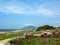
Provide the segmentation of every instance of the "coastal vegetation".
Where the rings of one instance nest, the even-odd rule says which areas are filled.
[[[13,45],[11,44],[16,45],[55,45],[53,44],[58,45],[60,44],[60,27],[57,28],[52,26],[46,25],[38,27],[36,30],[21,30],[9,31],[2,33],[0,33],[0,40],[8,39],[11,38],[18,37],[20,38],[16,38],[9,41],[10,45]]]

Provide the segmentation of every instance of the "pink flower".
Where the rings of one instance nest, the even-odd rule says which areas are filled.
[[[57,31],[55,33],[57,36],[59,32]]]
[[[55,35],[55,32],[53,30],[52,34]]]
[[[47,37],[47,33],[45,31],[44,36],[45,37]]]
[[[53,31],[52,34],[54,35],[58,35],[60,33],[57,31]]]

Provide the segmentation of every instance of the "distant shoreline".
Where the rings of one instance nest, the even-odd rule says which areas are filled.
[[[21,29],[0,29],[0,32],[10,31],[14,31],[19,30]]]

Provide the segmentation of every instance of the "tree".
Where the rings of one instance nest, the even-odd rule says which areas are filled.
[[[60,27],[60,26],[58,27],[59,29]]]
[[[46,30],[55,29],[55,27],[48,25],[43,25],[45,26],[41,26],[37,28],[38,32],[40,30]]]

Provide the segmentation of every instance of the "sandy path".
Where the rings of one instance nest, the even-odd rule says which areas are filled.
[[[3,40],[0,41],[0,45],[5,45],[8,41],[18,38],[25,38],[25,36],[18,36],[20,37],[16,37]]]
[[[11,38],[3,40],[0,41],[0,45],[4,45],[9,41],[20,37],[13,37],[15,38]]]

